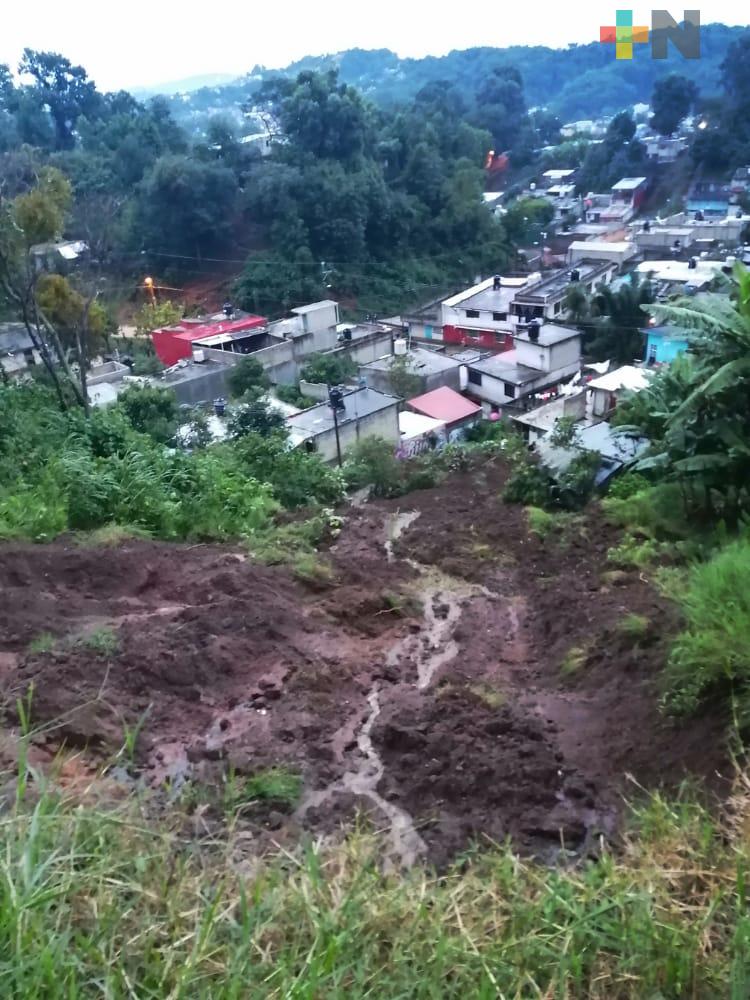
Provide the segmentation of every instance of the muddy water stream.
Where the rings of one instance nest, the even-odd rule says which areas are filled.
[[[311,809],[319,809],[339,793],[348,792],[366,799],[373,804],[386,820],[389,846],[386,852],[384,865],[386,869],[411,866],[426,853],[426,846],[409,813],[380,795],[376,789],[384,773],[384,764],[372,740],[372,731],[381,712],[381,684],[375,680],[367,696],[368,711],[355,733],[358,755],[354,768],[346,772],[342,778],[321,790],[309,793],[303,800],[297,814],[300,819]],[[406,635],[391,647],[385,663],[392,668],[411,661],[416,665],[415,686],[421,690],[429,687],[437,671],[457,656],[458,646],[451,636],[461,614],[461,606],[464,599],[478,592],[479,588],[448,578],[434,569],[405,559],[421,576],[414,593],[423,604],[424,622],[419,633]],[[420,511],[406,511],[387,516],[385,526],[385,551],[389,563],[394,561],[394,544],[405,530],[419,517]]]

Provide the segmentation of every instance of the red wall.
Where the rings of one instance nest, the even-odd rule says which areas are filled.
[[[506,331],[504,342],[497,340],[496,331],[462,328],[446,324],[443,328],[443,339],[445,343],[460,344],[466,346],[476,346],[499,352],[512,350],[514,346],[512,334]]]
[[[192,358],[192,341],[183,334],[163,331],[152,333],[152,340],[157,355],[164,365],[171,366],[182,358]]]

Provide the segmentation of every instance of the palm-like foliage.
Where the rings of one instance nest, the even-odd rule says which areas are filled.
[[[667,306],[653,306],[651,310],[657,316],[692,330],[692,364],[677,369],[676,376],[682,379],[682,399],[673,392],[666,398],[663,392],[665,384],[657,379],[642,401],[648,412],[641,413],[638,422],[653,432],[661,421],[663,429],[652,455],[641,463],[641,468],[662,468],[668,477],[679,480],[686,489],[686,497],[692,505],[712,515],[718,514],[733,523],[750,505],[750,275],[743,266],[737,265],[732,276],[730,296],[708,295]]]
[[[594,318],[589,328],[587,350],[597,360],[611,359],[619,364],[630,363],[635,358],[641,357],[643,352],[643,330],[648,320],[648,313],[643,307],[654,301],[650,282],[639,277],[635,272],[615,290],[610,285],[600,285],[593,296],[592,309]]]

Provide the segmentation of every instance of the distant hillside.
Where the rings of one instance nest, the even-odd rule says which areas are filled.
[[[186,94],[204,88],[220,86],[230,83],[235,79],[234,74],[220,73],[191,76],[179,80],[166,82],[151,86],[130,88],[130,92],[138,99],[142,99],[158,95],[170,96],[180,94]]]
[[[354,49],[330,55],[306,57],[277,72],[256,67],[249,75],[228,85],[203,88],[175,103],[175,112],[183,121],[233,109],[251,96],[261,81],[270,76],[337,67],[343,81],[353,84],[375,102],[386,105],[410,100],[424,85],[432,81],[449,81],[462,91],[473,94],[494,68],[512,65],[521,70],[528,106],[546,106],[566,121],[608,115],[635,103],[649,101],[655,80],[676,71],[694,80],[704,96],[718,92],[720,65],[729,44],[746,29],[710,23],[702,28],[702,52],[700,60],[685,60],[672,46],[667,60],[652,60],[649,46],[636,47],[633,61],[616,61],[611,47],[597,42],[560,49],[543,47],[477,48],[452,52],[445,56],[403,60],[388,49],[374,50]]]

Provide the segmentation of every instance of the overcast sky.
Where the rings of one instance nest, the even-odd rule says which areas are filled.
[[[181,2],[171,0],[31,0],[23,5],[16,0],[3,12],[0,33],[0,62],[16,65],[24,47],[61,52],[74,62],[83,64],[102,90],[147,86],[207,73],[242,74],[258,63],[274,69],[308,54],[322,54],[350,48],[390,48],[402,56],[442,55],[451,50],[481,45],[543,44],[557,46],[598,40],[599,24],[613,24],[617,1],[587,0],[523,3],[464,0],[450,3],[431,0],[213,0]],[[750,22],[750,8],[745,0],[714,0],[700,10],[703,24],[713,21],[746,25]],[[636,23],[650,23],[650,5],[633,6]],[[666,6],[678,20],[683,6]]]

